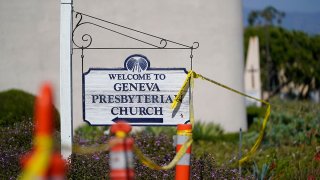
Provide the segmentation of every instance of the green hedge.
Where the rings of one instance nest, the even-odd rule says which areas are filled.
[[[24,121],[33,121],[34,107],[35,100],[35,96],[29,93],[20,90],[14,89],[6,91],[0,92],[0,127],[7,127],[19,122]],[[55,119],[54,117],[56,129],[59,130],[60,128],[60,117],[58,112],[55,108]]]

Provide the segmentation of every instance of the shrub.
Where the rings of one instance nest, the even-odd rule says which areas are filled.
[[[253,175],[255,178],[256,179],[260,180],[271,179],[270,166],[269,164],[264,163],[261,168],[260,170],[256,163],[255,161],[252,167]]]
[[[266,145],[271,146],[290,145],[309,144],[313,143],[320,142],[320,118],[315,116],[313,120],[308,120],[293,116],[283,113],[277,112],[273,112],[270,117],[269,123],[267,126],[263,142]],[[253,141],[257,136],[259,131],[260,130],[256,129],[248,133],[244,137],[249,141]],[[261,127],[261,119],[256,119],[254,122],[254,127]]]
[[[20,163],[21,157],[31,150],[33,143],[33,135],[34,125],[32,120],[28,120],[13,124],[12,126],[4,127],[0,127],[0,179],[17,179],[17,177],[21,172],[22,169]],[[53,135],[54,141],[56,146],[56,150],[60,150],[60,133],[56,131]]]
[[[109,127],[107,126],[102,126],[104,127],[98,126],[91,126],[87,124],[85,124],[79,127],[75,130],[75,137],[82,141],[83,142],[93,142],[97,141],[102,137],[103,137],[105,132],[107,131]]]
[[[231,135],[227,134],[225,137],[223,134],[223,130],[221,126],[213,123],[206,123],[197,121],[194,125],[192,132],[194,142],[195,141],[207,141],[216,142],[214,141],[219,140],[222,138],[231,139],[235,138]],[[164,134],[170,137],[174,136],[177,132],[177,128],[176,127],[162,126],[149,126],[145,128],[145,132],[151,133],[152,135],[157,136]]]
[[[207,141],[214,141],[217,139],[219,139],[219,135],[220,137],[223,133],[223,130],[221,126],[213,123],[210,123],[196,122],[193,129],[193,137],[194,141],[201,141],[199,140]]]
[[[75,179],[107,179],[110,170],[108,165],[109,159],[109,155],[104,152],[99,153],[82,155],[84,154],[73,154],[70,159],[71,163],[68,178]],[[175,154],[175,147],[173,147],[173,142],[172,137],[162,133],[158,136],[156,136],[148,132],[139,132],[134,135],[135,143],[142,151],[148,157],[161,166],[168,164],[173,158]],[[225,167],[219,167],[215,164],[215,160],[211,153],[198,156],[192,155],[191,162],[192,170],[191,175],[192,175],[191,179],[238,179],[238,170]],[[152,170],[145,166],[135,157],[134,162],[135,171],[136,175],[136,179],[174,179],[175,169],[155,171],[157,170]],[[84,144],[78,140],[77,138],[75,143]],[[99,143],[107,143],[108,136],[104,142]]]
[[[109,171],[108,158],[109,160],[109,154],[105,152],[101,152],[103,153],[87,154],[72,154],[69,159],[69,170],[67,176],[68,179],[86,179],[90,180],[90,179],[94,180],[99,179],[108,179]]]
[[[316,149],[320,142],[320,105],[314,103],[302,101],[282,101],[278,99],[271,99],[271,105],[272,109],[269,121],[267,125],[262,143],[261,150],[256,152],[253,158],[257,163],[257,167],[263,167],[263,163],[265,163],[273,165],[272,172],[270,176],[275,179],[304,179],[309,176],[319,177],[320,163],[315,161],[314,157],[317,152]],[[256,118],[248,133],[244,133],[244,144],[253,144],[257,138],[262,122],[262,118]],[[251,163],[249,162],[245,165],[248,169],[247,165]],[[253,174],[257,174],[254,171]]]
[[[0,128],[0,179],[16,179],[21,172],[21,168],[19,162],[21,157],[27,152],[29,152],[32,146],[33,124],[31,120],[18,123],[8,127],[4,127]],[[69,170],[67,176],[68,179],[108,179],[110,169],[109,168],[109,156],[107,151],[90,154],[73,154],[69,159]],[[168,164],[173,158],[175,154],[175,147],[172,146],[173,141],[171,136],[168,136],[162,133],[158,136],[145,132],[139,132],[133,135],[135,139],[135,144],[141,149],[144,154],[160,165]],[[191,163],[192,169],[192,179],[238,179],[238,173],[236,169],[225,167],[218,167],[215,162],[214,156],[210,153],[205,153],[199,156],[195,154],[192,155]],[[175,172],[174,168],[167,171],[158,171],[152,170],[146,167],[135,157],[134,162],[136,175],[136,179],[173,179]],[[99,134],[102,136],[97,135],[95,140],[84,142],[77,136],[74,139],[74,143],[82,146],[104,144],[108,142],[109,136]]]
[[[32,121],[33,117],[34,111],[35,96],[26,92],[19,90],[14,89],[12,90],[5,91],[0,93],[0,127],[4,127],[12,125],[15,123],[23,121]],[[60,129],[60,120],[58,111],[55,108],[55,120],[55,125],[56,129]]]
[[[264,108],[262,107],[253,106],[249,106],[246,108],[247,116],[248,127],[252,126],[251,125],[254,121],[254,119],[263,117],[265,112]]]
[[[10,127],[0,128],[0,179],[16,179],[21,170],[20,163],[20,159],[24,154],[30,150],[32,146],[32,141],[33,125],[29,120],[24,122],[18,123]]]
[[[165,134],[169,136],[172,136],[176,134],[177,130],[177,128],[176,127],[166,126],[147,126],[145,129],[145,131],[152,134],[156,136],[159,136],[161,134]]]

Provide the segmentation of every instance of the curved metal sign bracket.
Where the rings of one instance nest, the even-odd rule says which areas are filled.
[[[121,25],[108,21],[98,18],[82,13],[74,11],[75,15],[75,19],[79,19],[77,23],[73,29],[72,36],[73,45],[74,45],[73,49],[189,49],[191,50],[196,49],[200,46],[198,42],[194,42],[191,46],[186,45],[160,37],[144,32],[137,30]],[[117,34],[128,38],[142,43],[149,46],[150,47],[93,47],[91,46],[93,41],[93,39],[91,35],[87,33],[83,33],[79,41],[75,41],[75,33],[79,28],[80,27],[85,25],[89,25],[97,27]],[[134,32],[147,37],[157,39],[159,40],[159,44],[155,44],[124,33],[96,23],[94,22],[101,22],[102,24],[105,23],[115,26],[120,29],[123,29],[132,32]],[[84,17],[89,20],[93,20],[93,22],[89,21],[83,21]]]

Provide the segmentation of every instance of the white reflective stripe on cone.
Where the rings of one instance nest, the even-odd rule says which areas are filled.
[[[122,151],[118,152],[110,152],[110,165],[111,169],[126,169],[128,165],[128,168],[132,169],[134,168],[133,157],[133,152],[131,151],[127,151],[127,157],[126,157],[125,156],[125,153]],[[124,159],[127,158],[127,162],[126,163],[126,159]],[[127,165],[125,164],[128,163]]]
[[[134,156],[132,151],[127,151],[127,162],[128,160],[127,164],[128,162],[128,167],[129,169],[133,169],[134,167],[133,156]]]
[[[177,144],[179,144],[180,145],[185,143],[185,141],[186,143],[189,137],[187,136],[182,136],[178,135],[177,138]]]
[[[125,153],[122,151],[118,152],[110,152],[110,165],[111,169],[126,169],[126,166]]]
[[[177,165],[190,165],[190,156],[191,158],[190,154],[186,153],[178,162]]]

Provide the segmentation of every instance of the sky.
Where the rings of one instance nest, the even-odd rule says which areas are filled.
[[[287,12],[300,12],[309,13],[320,12],[320,0],[243,0],[243,4],[244,8],[255,9],[262,9],[267,6],[271,5],[275,7],[276,9]]]

